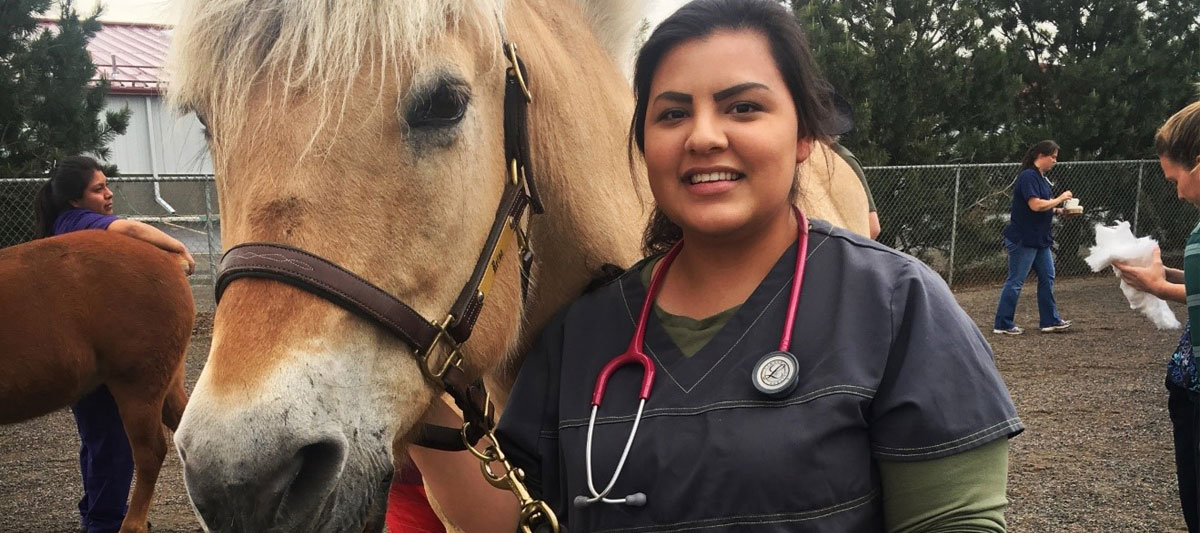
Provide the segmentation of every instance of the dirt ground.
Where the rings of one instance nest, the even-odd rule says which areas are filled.
[[[1062,316],[1075,322],[1073,329],[1059,334],[1038,334],[1032,283],[1018,309],[1017,323],[1033,331],[1017,337],[991,335],[991,321],[999,287],[983,287],[957,291],[959,302],[987,334],[1027,430],[1012,442],[1007,519],[1012,532],[1160,532],[1185,530],[1178,506],[1164,379],[1166,361],[1179,332],[1155,330],[1149,321],[1127,308],[1113,278],[1102,278],[1059,280],[1056,292]],[[0,428],[0,532],[73,532],[78,525],[75,504],[79,496],[77,439],[70,413],[64,410],[36,420]],[[172,447],[158,484],[150,519],[156,532],[191,532],[199,530],[187,500],[178,457]],[[203,302],[188,361],[189,391],[198,376],[210,344],[211,302]],[[202,300],[209,288],[199,287],[196,295]],[[1175,305],[1177,317],[1184,317],[1184,309]]]

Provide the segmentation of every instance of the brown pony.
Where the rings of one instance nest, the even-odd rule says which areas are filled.
[[[163,426],[176,430],[188,398],[184,384],[185,356],[194,321],[194,300],[179,259],[148,243],[110,231],[87,230],[0,249],[0,389],[0,424],[10,424],[43,415],[70,405],[102,384],[108,387],[118,407],[132,450],[137,478],[121,533],[146,533],[147,515],[155,484],[167,450]]]
[[[466,371],[473,376],[511,368],[549,318],[579,293],[605,262],[627,267],[637,260],[650,197],[643,175],[630,176],[626,134],[634,103],[625,68],[642,18],[638,0],[406,0],[331,2],[327,0],[190,0],[173,38],[172,99],[207,124],[222,216],[222,240],[226,248],[252,241],[274,242],[308,250],[350,270],[404,302],[426,320],[441,320],[471,276],[508,180],[504,152],[504,42],[516,43],[529,73],[532,96],[528,120],[532,174],[546,211],[528,222],[534,257],[525,298],[517,252],[511,248],[498,271],[464,353]],[[365,319],[307,292],[270,279],[246,278],[233,281],[224,292],[215,314],[212,350],[175,438],[183,461],[188,492],[205,527],[222,531],[359,531],[381,529],[389,480],[407,437],[439,391],[424,377],[410,347]],[[807,212],[864,233],[867,219],[866,195],[846,165],[822,150],[801,173]],[[504,401],[504,386],[492,388],[496,400]]]

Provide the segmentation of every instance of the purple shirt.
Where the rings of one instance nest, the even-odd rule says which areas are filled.
[[[53,234],[58,235],[86,229],[93,229],[106,230],[118,217],[111,215],[107,215],[84,209],[70,209],[59,214],[54,223]]]

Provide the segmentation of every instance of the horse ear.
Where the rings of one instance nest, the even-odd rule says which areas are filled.
[[[632,59],[639,36],[639,31],[647,31],[643,1],[639,0],[579,0],[582,10],[586,15],[597,39],[620,69],[627,74],[632,68]]]

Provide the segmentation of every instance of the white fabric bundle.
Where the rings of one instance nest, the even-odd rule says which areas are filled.
[[[1157,245],[1156,241],[1149,237],[1136,238],[1131,232],[1129,222],[1120,221],[1114,226],[1106,226],[1099,224],[1095,225],[1096,245],[1090,248],[1090,254],[1085,260],[1095,273],[1106,267],[1111,267],[1114,261],[1145,267],[1151,263],[1153,252]],[[1153,295],[1132,288],[1122,280],[1120,286],[1132,309],[1137,309],[1151,320],[1158,329],[1178,329],[1181,325],[1165,301]],[[1121,272],[1112,267],[1115,274],[1119,277]]]

